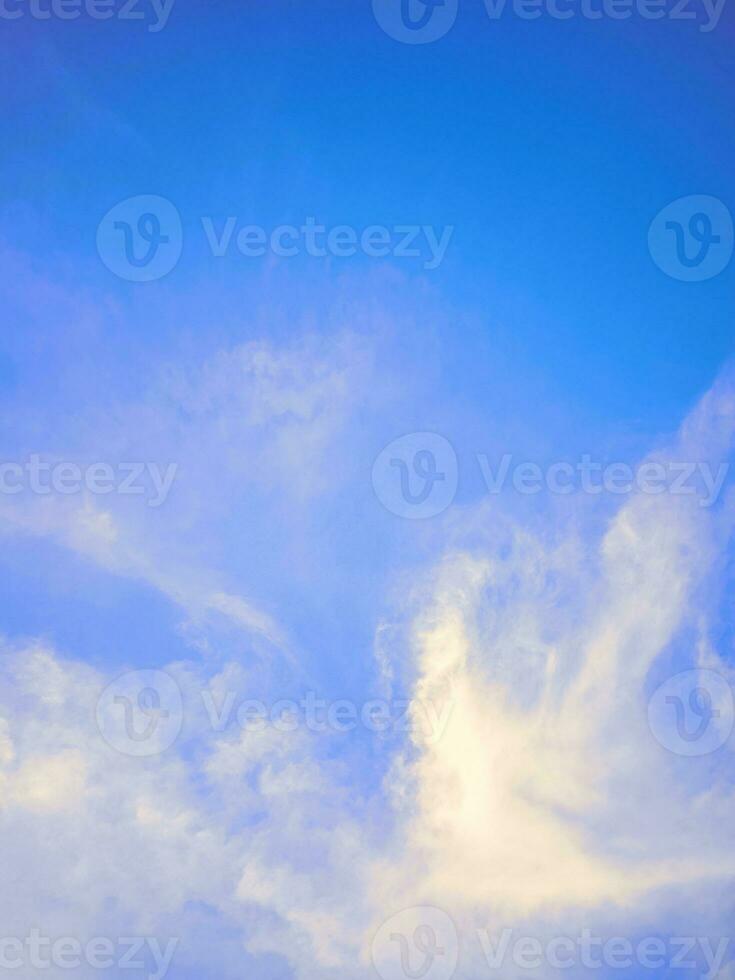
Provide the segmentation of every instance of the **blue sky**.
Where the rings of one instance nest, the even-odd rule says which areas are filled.
[[[429,927],[450,952],[425,966],[428,980],[508,975],[490,966],[479,930],[533,937],[545,948],[557,936],[659,937],[667,952],[656,968],[634,962],[627,976],[707,976],[706,966],[672,966],[671,937],[724,937],[733,926],[733,690],[731,534],[735,504],[729,474],[735,428],[732,345],[735,140],[731,123],[733,12],[726,2],[710,31],[705,5],[689,4],[695,18],[629,19],[570,17],[490,17],[482,0],[460,0],[453,28],[429,44],[402,44],[378,23],[390,0],[174,3],[164,24],[142,0],[143,20],[109,19],[38,19],[27,4],[8,0],[3,8],[2,309],[0,340],[0,460],[19,488],[0,492],[2,598],[0,690],[0,838],[13,858],[0,903],[10,944],[37,927],[51,937],[177,939],[168,977],[406,979],[383,922],[409,939]],[[211,703],[298,701],[308,691],[356,709],[377,698],[396,716],[406,701],[411,729],[317,731],[302,718],[295,731],[212,724]],[[301,230],[310,219],[327,229],[384,229],[390,255],[310,255]],[[695,282],[676,259],[673,232],[696,214],[710,222],[717,271]],[[163,233],[174,256],[168,273],[138,282],[122,248],[124,228]],[[296,254],[243,255],[236,238],[244,227],[293,229]],[[72,466],[70,492],[34,490],[27,466],[35,456],[48,467]],[[152,718],[151,752],[132,752],[113,697],[129,698],[138,731]],[[708,980],[732,980],[735,940],[713,966]],[[677,738],[676,703],[708,742]],[[641,490],[644,464],[665,468],[661,492]],[[586,491],[579,467],[586,458],[608,482]],[[89,489],[92,466],[112,473],[109,492]],[[407,228],[420,254],[393,254]],[[537,468],[538,488],[523,490],[522,463]],[[560,471],[570,474],[571,492],[549,489]],[[142,493],[120,489],[129,464]],[[130,976],[117,957],[106,974]],[[596,974],[620,975],[607,961]]]

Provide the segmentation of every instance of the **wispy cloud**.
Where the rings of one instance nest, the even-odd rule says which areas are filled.
[[[222,929],[237,938],[218,946],[215,962],[222,976],[241,975],[243,949],[249,969],[270,977],[274,961],[284,959],[300,977],[369,975],[368,948],[379,923],[403,907],[430,903],[449,910],[459,924],[531,923],[537,931],[567,925],[583,911],[604,924],[639,929],[641,916],[661,930],[677,920],[681,888],[700,897],[702,918],[713,924],[709,899],[733,875],[733,760],[728,747],[702,771],[665,750],[647,728],[646,701],[658,679],[684,667],[708,667],[732,679],[732,667],[716,653],[714,589],[735,513],[732,491],[716,509],[701,509],[695,497],[630,497],[600,533],[583,519],[534,530],[492,513],[488,503],[463,508],[445,527],[445,556],[435,567],[415,567],[398,611],[379,611],[375,685],[409,677],[413,698],[451,707],[441,738],[428,742],[378,742],[384,782],[378,789],[351,777],[348,762],[315,732],[211,730],[201,691],[280,694],[282,669],[217,658],[162,665],[182,690],[185,724],[171,750],[144,760],[121,756],[101,738],[94,724],[95,703],[113,677],[42,645],[5,648],[0,737],[1,814],[14,888],[2,897],[8,927],[21,932],[42,918],[49,928],[79,936],[138,930],[181,937],[182,963],[198,963],[190,933],[217,945]],[[359,398],[348,369],[256,347],[219,357],[178,391],[176,437],[196,449],[218,439],[236,455],[226,472],[244,472],[235,448],[254,429],[257,457],[267,470],[300,473],[345,425],[344,404]],[[243,596],[216,587],[211,573],[167,561],[162,541],[126,523],[124,513],[85,502],[28,500],[4,505],[4,518],[26,532],[54,536],[110,571],[140,576],[182,604],[193,623],[215,612],[287,652],[287,636],[276,619]],[[725,375],[687,418],[669,452],[721,459],[733,453],[735,390]],[[316,422],[317,435],[301,458],[300,426]],[[256,373],[255,394],[237,395],[247,372]],[[318,467],[295,491],[319,487]]]

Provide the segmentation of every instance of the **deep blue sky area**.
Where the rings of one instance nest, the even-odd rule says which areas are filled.
[[[98,219],[121,198],[148,192],[174,200],[187,233],[184,257],[167,284],[185,288],[192,276],[227,277],[245,289],[259,276],[258,261],[233,254],[220,261],[207,254],[199,217],[273,225],[313,215],[326,224],[419,223],[455,227],[443,265],[426,276],[445,300],[482,320],[485,331],[457,322],[447,363],[477,385],[487,337],[515,363],[550,374],[588,412],[649,418],[654,428],[669,427],[709,381],[732,348],[733,270],[694,286],[667,278],[647,255],[646,228],[667,202],[694,193],[708,193],[733,206],[735,147],[732,119],[733,11],[726,6],[716,30],[704,33],[694,21],[553,20],[489,19],[480,0],[460,3],[456,24],[445,37],[426,45],[399,44],[380,29],[367,2],[245,2],[175,5],[164,30],[150,34],[143,23],[21,20],[3,23],[6,143],[3,162],[3,213],[13,246],[35,250],[40,265],[60,265],[76,282],[104,285],[124,302],[132,290],[96,262],[94,232]],[[314,259],[299,258],[305,280],[322,273]],[[410,277],[422,274],[419,262],[393,260]],[[335,272],[366,261],[337,259]]]

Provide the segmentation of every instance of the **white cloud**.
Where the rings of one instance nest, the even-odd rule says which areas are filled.
[[[728,910],[712,910],[712,893],[735,873],[731,750],[725,748],[715,763],[694,768],[666,752],[647,731],[646,702],[655,674],[675,666],[677,644],[688,643],[692,660],[728,673],[711,640],[712,596],[735,513],[731,496],[713,510],[700,508],[696,497],[631,497],[603,533],[571,520],[538,532],[503,521],[487,503],[462,511],[438,533],[449,533],[444,560],[431,570],[412,560],[412,596],[401,622],[376,611],[377,687],[392,691],[407,677],[415,698],[453,706],[442,738],[397,750],[390,741],[377,745],[384,786],[349,767],[370,755],[333,753],[314,733],[211,731],[200,691],[277,694],[285,672],[298,669],[295,645],[276,608],[249,586],[235,587],[205,546],[253,521],[249,503],[266,498],[257,520],[281,518],[284,538],[312,513],[306,506],[336,494],[352,464],[347,450],[371,376],[370,357],[361,345],[345,339],[334,348],[313,342],[282,350],[254,343],[217,355],[200,367],[168,376],[143,404],[131,407],[121,430],[144,433],[137,445],[165,460],[177,456],[187,480],[166,513],[133,512],[117,501],[4,498],[1,515],[14,529],[54,539],[117,575],[142,579],[179,604],[187,615],[192,662],[163,665],[185,692],[184,732],[170,751],[147,759],[121,757],[103,741],[94,724],[95,700],[115,675],[63,657],[42,643],[4,650],[0,699],[0,829],[10,861],[0,903],[8,934],[21,935],[34,925],[80,937],[145,932],[181,937],[181,964],[224,977],[283,975],[284,959],[299,978],[367,977],[369,939],[382,920],[405,906],[432,903],[450,910],[459,923],[531,922],[537,930],[578,922],[585,914],[634,931],[644,917],[660,930],[681,920],[681,889],[697,896],[696,919],[715,929]],[[725,378],[687,420],[670,454],[716,461],[732,453],[735,397]],[[228,655],[220,618],[278,655],[255,664]]]
[[[458,916],[483,914],[495,921],[545,921],[582,915],[580,910],[627,909],[633,929],[637,912],[672,899],[669,889],[720,887],[735,875],[732,744],[721,751],[719,770],[687,768],[655,741],[647,727],[646,700],[649,673],[683,635],[696,637],[687,665],[703,662],[733,676],[707,642],[710,590],[717,586],[721,554],[732,531],[733,509],[728,501],[720,513],[705,512],[693,496],[636,497],[624,503],[597,545],[590,534],[585,542],[555,541],[553,530],[534,539],[526,528],[487,544],[498,524],[487,507],[466,518],[479,546],[447,557],[417,598],[412,633],[418,697],[454,705],[443,739],[411,750],[396,769],[397,795],[407,820],[405,860],[384,873],[399,906],[428,901],[453,909]],[[673,458],[726,458],[732,453],[735,424],[732,387],[723,379],[687,420],[672,451]]]

